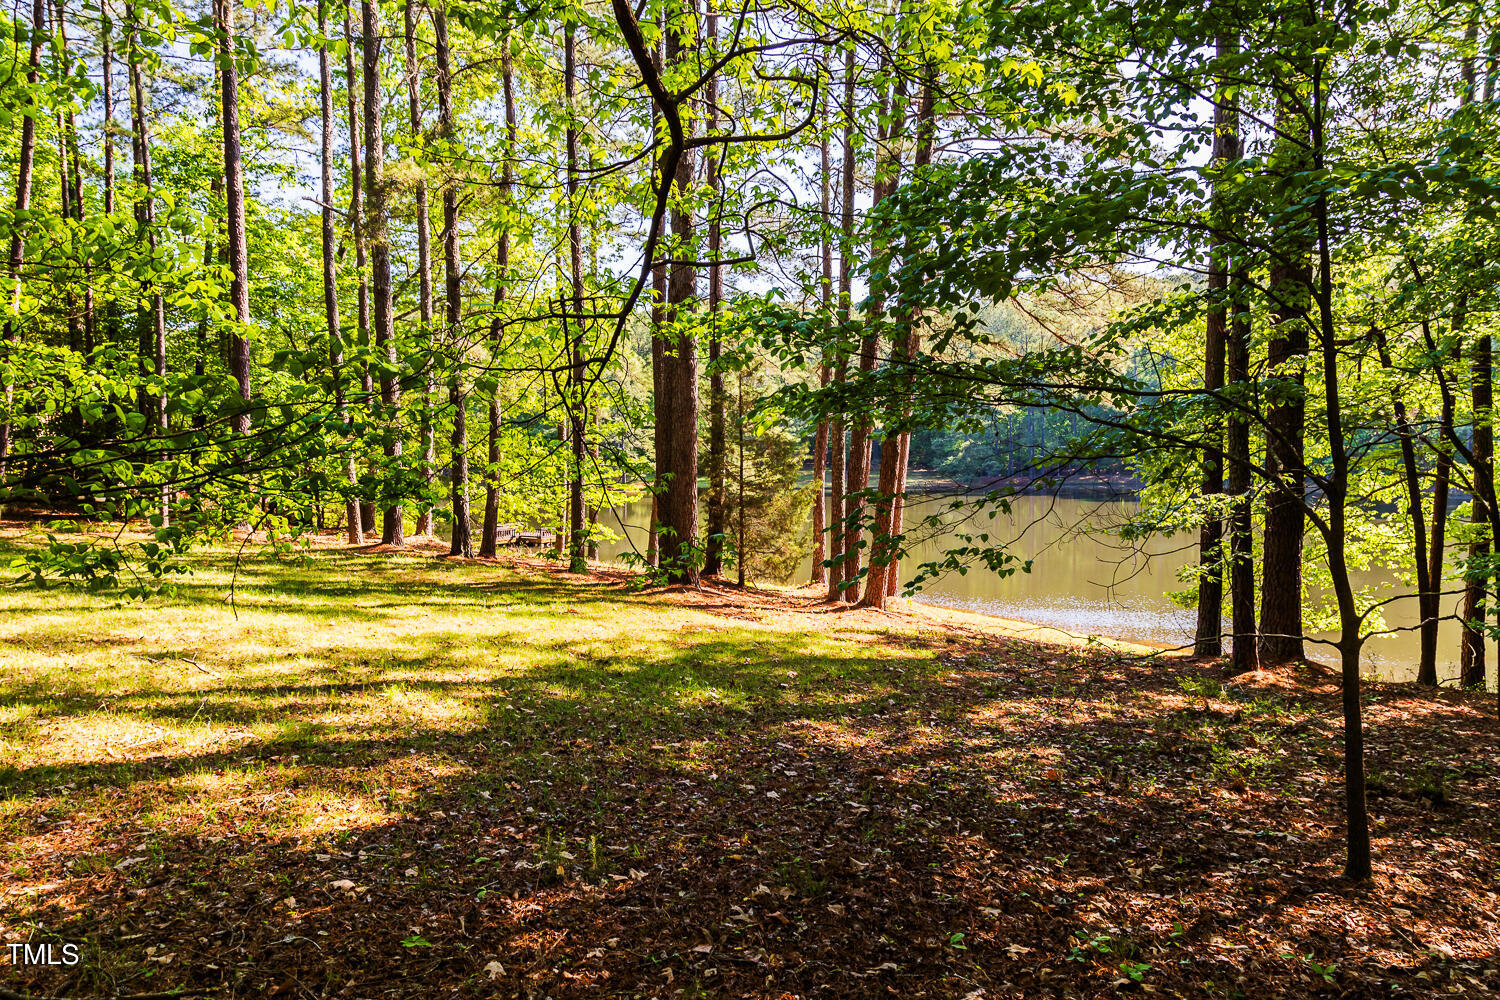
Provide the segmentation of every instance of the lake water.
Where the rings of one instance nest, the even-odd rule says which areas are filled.
[[[950,518],[942,531],[917,530],[911,558],[903,564],[903,583],[915,563],[941,558],[943,551],[958,543],[954,533],[988,531],[992,541],[1004,541],[1019,558],[1033,560],[1032,571],[1001,578],[979,566],[928,582],[916,600],[1062,628],[1077,633],[1106,636],[1170,647],[1191,644],[1196,612],[1178,607],[1165,594],[1184,587],[1175,574],[1196,556],[1196,534],[1127,544],[1106,532],[1134,512],[1134,501],[1026,496],[1013,499],[1011,513],[991,519],[981,514],[958,523]],[[1393,680],[1414,680],[1419,642],[1416,632],[1403,632],[1367,641],[1364,653],[1364,672]],[[603,521],[623,533],[622,540],[601,546],[601,559],[613,560],[632,548],[645,552],[650,502],[628,504],[603,515]],[[1455,623],[1443,622],[1440,633],[1439,678],[1456,678],[1459,629]],[[1415,600],[1399,602],[1386,611],[1388,628],[1416,625]],[[1372,567],[1357,575],[1356,584],[1393,587],[1397,580],[1391,572]],[[1329,647],[1308,644],[1310,658],[1334,665],[1338,655]],[[939,511],[949,502],[937,496],[913,504],[924,514]],[[803,564],[792,582],[804,582],[810,578],[811,556]],[[1486,665],[1494,678],[1496,649],[1492,643]]]

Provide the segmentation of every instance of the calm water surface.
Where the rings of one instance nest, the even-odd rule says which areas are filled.
[[[1184,588],[1176,573],[1194,559],[1197,537],[1158,538],[1128,545],[1106,532],[1135,512],[1136,502],[1030,496],[1015,499],[1010,515],[972,516],[962,523],[949,519],[942,531],[918,530],[912,558],[917,562],[938,559],[958,542],[956,532],[988,532],[992,541],[1008,542],[1018,558],[1033,560],[1031,572],[1001,578],[979,566],[929,582],[916,600],[1013,618],[1072,631],[1168,646],[1190,644],[1196,615],[1171,603],[1165,592]],[[1365,672],[1394,680],[1414,679],[1419,641],[1414,631],[1370,639],[1364,651]],[[603,518],[625,538],[601,546],[601,557],[609,561],[632,549],[645,551],[650,503],[629,503]],[[1444,621],[1440,636],[1439,676],[1457,677],[1458,627]],[[1407,600],[1387,609],[1387,627],[1416,625],[1415,601]],[[1398,581],[1390,571],[1372,567],[1357,575],[1356,585],[1392,588]],[[1309,644],[1310,657],[1333,665],[1338,655],[1330,647]],[[934,497],[919,503],[924,514],[942,510],[948,500]],[[811,568],[809,555],[794,580],[807,581]],[[1496,652],[1493,643],[1487,661],[1493,679]],[[903,580],[910,578],[909,563],[903,563]]]

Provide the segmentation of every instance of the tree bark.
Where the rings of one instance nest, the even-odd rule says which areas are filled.
[[[319,71],[321,130],[320,182],[321,186],[321,240],[325,318],[329,343],[329,360],[337,416],[347,444],[349,429],[349,418],[344,376],[344,354],[338,295],[336,262],[337,238],[335,225],[333,167],[333,103],[331,69],[328,48],[325,44],[319,47]],[[363,537],[358,500],[354,491],[358,484],[356,463],[351,450],[346,463],[346,474],[350,489],[346,499],[345,524],[347,542],[353,545],[363,544]],[[317,10],[319,34],[327,38],[327,0],[319,0]]]
[[[1439,633],[1439,618],[1444,572],[1446,533],[1452,466],[1452,449],[1446,438],[1452,434],[1455,416],[1452,398],[1443,400],[1439,416],[1440,427],[1444,432],[1438,443],[1433,482],[1428,554],[1428,579],[1433,591],[1431,604],[1435,611],[1432,619],[1423,619],[1420,635],[1419,683],[1428,686],[1437,686],[1436,655]]]
[[[436,476],[436,446],[433,422],[434,399],[437,391],[436,375],[433,363],[437,347],[433,334],[434,305],[427,182],[424,168],[416,173],[415,204],[418,258],[420,336],[426,347],[423,369],[423,396],[419,416],[419,436],[421,451],[421,470],[424,486],[414,529],[417,536],[430,537],[433,533],[433,507],[431,489]],[[423,145],[420,93],[420,70],[415,47],[416,17],[413,0],[406,0],[403,10],[403,32],[406,86],[408,97],[410,132],[413,140],[419,147]]]
[[[60,106],[56,118],[59,164],[59,185],[61,216],[81,223],[83,219],[83,195],[80,160],[74,116],[71,110],[64,113]],[[87,254],[83,254],[80,266],[82,281],[69,280],[64,290],[65,318],[70,349],[87,353],[93,347],[91,277]],[[63,63],[71,61],[63,0],[53,0],[53,20]],[[84,305],[80,311],[75,283],[82,286]]]
[[[1467,688],[1482,687],[1484,683],[1486,651],[1484,625],[1489,574],[1482,569],[1489,559],[1490,542],[1488,538],[1489,508],[1494,499],[1492,404],[1493,394],[1492,347],[1489,334],[1482,332],[1474,337],[1469,346],[1471,413],[1471,520],[1478,534],[1468,548],[1462,618],[1463,626],[1460,654],[1460,686]],[[1466,55],[1460,67],[1461,84],[1460,107],[1469,106],[1476,96],[1476,72],[1474,56]],[[1463,330],[1467,318],[1467,291],[1461,293],[1454,318],[1455,329]],[[1472,48],[1478,41],[1478,6],[1467,22],[1466,41]]]
[[[1489,516],[1487,511],[1494,493],[1492,409],[1492,352],[1490,336],[1480,333],[1471,340],[1469,348],[1472,416],[1471,445],[1471,519],[1477,530],[1488,534]],[[1487,614],[1488,574],[1481,567],[1487,562],[1490,550],[1488,538],[1482,537],[1469,544],[1463,607],[1463,629],[1460,664],[1460,686],[1467,688],[1482,687],[1484,683],[1486,651],[1484,620]]]
[[[848,585],[857,571],[858,529],[850,527],[851,502],[848,495],[852,490],[852,454],[846,456],[846,414],[840,402],[840,410],[830,422],[831,446],[833,450],[831,477],[834,497],[829,517],[837,539],[829,585],[829,599],[841,601],[853,598]],[[856,53],[851,43],[844,56],[843,107],[839,308],[840,342],[848,331],[852,312],[853,245],[855,189],[857,178],[854,150],[854,120]],[[848,357],[839,346],[833,379],[836,384],[846,381]]]
[[[1430,619],[1435,624],[1438,611],[1437,595],[1429,575],[1427,532],[1422,500],[1423,490],[1417,458],[1415,434],[1400,388],[1393,385],[1390,393],[1397,435],[1400,442],[1404,478],[1407,494],[1407,514],[1413,530],[1414,566],[1417,585],[1419,614],[1424,634]],[[1435,644],[1430,659],[1424,642],[1419,660],[1418,681],[1428,686],[1436,683],[1435,658]],[[1392,360],[1384,331],[1377,328],[1372,333],[1382,367],[1388,371],[1392,369]]]
[[[1343,733],[1346,840],[1345,878],[1355,882],[1367,882],[1373,875],[1366,797],[1360,682],[1361,623],[1348,570],[1345,548],[1345,519],[1350,466],[1342,424],[1337,340],[1333,309],[1334,288],[1327,197],[1320,193],[1313,204],[1318,260],[1318,283],[1314,292],[1317,308],[1318,334],[1324,389],[1324,418],[1328,439],[1330,473],[1322,483],[1327,505],[1327,530],[1324,536],[1330,572],[1339,611]],[[1328,59],[1320,56],[1313,59],[1311,115],[1308,137],[1311,164],[1320,174],[1325,168],[1325,111],[1323,79]]]
[[[103,153],[103,211],[106,216],[112,214],[115,208],[114,145],[115,116],[113,78],[113,37],[114,33],[110,0],[101,0],[101,21],[100,26],[102,91],[104,110],[104,118],[101,124],[101,133]]]
[[[21,270],[24,263],[25,242],[23,230],[19,225],[12,231],[7,262],[7,275],[15,287],[0,349],[9,355],[20,337],[19,318],[21,302]],[[29,210],[35,151],[36,123],[33,114],[24,113],[19,148],[14,205],[17,214]],[[32,31],[27,66],[26,80],[29,87],[36,86],[43,38],[42,26],[46,18],[45,0],[33,0]],[[11,453],[13,426],[9,416],[14,400],[14,384],[8,373],[0,392],[4,395],[5,419],[0,424],[0,478],[5,475]]]
[[[470,518],[467,416],[467,394],[464,383],[464,358],[466,353],[462,325],[462,277],[458,231],[458,180],[451,176],[444,180],[442,193],[443,223],[445,339],[452,353],[448,390],[448,402],[453,411],[451,437],[451,465],[450,469],[452,529],[449,556],[473,558]],[[432,10],[438,71],[437,77],[441,133],[451,152],[457,140],[451,90],[452,72],[446,6],[441,2]]]
[[[233,418],[233,427],[239,434],[249,434],[251,419],[248,405],[251,397],[249,324],[250,319],[248,257],[241,135],[239,116],[238,74],[235,58],[235,0],[214,0],[219,32],[219,71],[229,264],[231,271],[231,303],[235,311],[236,325],[230,332],[228,367],[238,385],[243,407]]]
[[[1231,663],[1240,672],[1256,669],[1259,663],[1256,618],[1251,485],[1250,418],[1242,412],[1231,416],[1227,426],[1228,490],[1235,498],[1230,512],[1229,535],[1229,569],[1231,600],[1232,639]],[[1233,316],[1226,348],[1227,382],[1236,388],[1235,398],[1240,407],[1250,407],[1250,308],[1243,295],[1250,283],[1244,268],[1236,267],[1231,281],[1234,291]]]
[[[726,453],[726,391],[723,373],[720,369],[722,358],[722,334],[719,321],[723,296],[723,278],[718,262],[722,249],[720,157],[710,150],[705,156],[705,181],[711,193],[711,204],[708,228],[709,290],[709,440],[708,444],[709,486],[704,575],[720,576],[722,567],[727,510]],[[718,131],[718,79],[716,74],[707,81],[705,92],[707,131],[711,134]],[[706,0],[707,38],[712,40],[718,37],[718,16],[714,0]],[[735,559],[742,562],[746,553],[738,552]]]
[[[864,492],[868,490],[872,457],[873,413],[866,404],[854,411],[847,466],[845,566],[846,595],[851,602],[859,602],[859,580],[863,562],[865,506]],[[901,130],[904,104],[899,93],[888,98],[882,93],[879,104],[877,132],[880,140],[876,150],[872,203],[877,205],[895,184],[890,171],[899,171],[900,162],[895,147],[886,143]],[[869,306],[863,318],[858,357],[858,369],[863,382],[874,370],[879,338],[879,325],[883,318],[883,304],[879,296],[871,295]],[[848,102],[845,109],[849,129],[853,128],[853,104]],[[890,125],[884,124],[889,113]]]
[[[135,207],[136,221],[146,235],[146,243],[154,258],[157,245],[155,204],[148,118],[149,112],[141,68],[134,5],[127,4],[127,16],[130,22],[128,41],[128,64],[131,92],[134,174],[143,195]],[[166,365],[166,332],[163,298],[155,280],[147,279],[143,282],[140,316],[142,366],[158,380],[154,395],[147,394],[145,412],[155,425],[158,432],[164,434],[167,428]],[[169,492],[164,484],[161,490],[159,511],[164,526],[170,521]]]
[[[372,290],[372,319],[376,349],[384,355],[385,368],[380,379],[384,419],[385,453],[391,471],[398,474],[403,449],[400,428],[400,385],[396,373],[398,360],[394,332],[387,203],[385,186],[380,65],[382,46],[379,0],[362,0],[365,190]],[[398,499],[386,507],[383,517],[382,543],[391,546],[404,546],[403,506]]]
[[[1311,302],[1310,240],[1304,214],[1292,207],[1294,177],[1308,170],[1306,122],[1288,89],[1292,81],[1280,81],[1275,122],[1277,134],[1273,158],[1283,192],[1282,215],[1292,217],[1275,236],[1277,243],[1268,281],[1275,326],[1268,350],[1268,394],[1272,399],[1266,415],[1268,471],[1272,473],[1264,527],[1263,552],[1264,563],[1259,644],[1259,658],[1264,667],[1304,660],[1302,613],[1302,554],[1305,525],[1305,475],[1303,449],[1305,413],[1303,368],[1309,347],[1308,318]]]
[[[833,292],[832,271],[832,242],[830,238],[832,171],[828,132],[827,88],[822,86],[819,90],[820,215],[819,220],[821,271],[820,287],[822,311],[826,321],[831,321]],[[814,439],[813,474],[815,488],[812,513],[813,529],[813,551],[811,585],[827,584],[828,575],[826,567],[829,519],[825,515],[827,508],[827,477],[830,425],[826,417],[817,422]],[[829,353],[825,350],[819,370],[820,389],[826,389],[830,383],[832,371],[829,361]]]
[[[344,26],[346,83],[351,171],[350,224],[355,250],[355,262],[357,274],[357,342],[361,349],[367,349],[371,342],[370,327],[369,275],[363,201],[363,172],[361,160],[361,119],[358,94],[359,68],[355,60],[355,38],[352,28],[352,0],[345,4]],[[359,505],[362,538],[375,530],[375,504],[368,500],[362,500]],[[374,388],[369,364],[365,362],[361,367],[361,389],[365,407],[369,408],[374,402]]]
[[[497,361],[502,350],[503,310],[509,281],[510,233],[514,177],[514,156],[518,129],[509,34],[502,42],[502,86],[505,110],[506,148],[503,161],[500,194],[502,210],[505,214],[497,245],[496,262],[495,313],[490,326],[491,364]],[[480,556],[493,558],[496,554],[498,529],[499,497],[498,467],[500,462],[501,404],[501,384],[498,378],[490,395],[488,417],[488,442],[485,509],[481,538]]]
[[[571,329],[565,318],[563,326],[568,357],[567,382],[564,404],[570,423],[571,452],[569,494],[569,566],[571,573],[587,572],[588,537],[584,496],[584,470],[587,453],[587,405],[583,363],[585,346],[585,329],[582,266],[582,240],[579,219],[579,167],[576,82],[576,27],[570,19],[565,27],[564,52],[564,74],[567,126],[565,131],[566,185],[568,200],[569,284],[570,306],[561,310],[565,316],[571,307],[574,319]]]
[[[1225,381],[1228,318],[1228,240],[1224,232],[1227,222],[1220,174],[1236,155],[1237,111],[1224,100],[1230,84],[1221,78],[1217,83],[1218,92],[1214,112],[1212,157],[1215,173],[1209,211],[1211,231],[1206,292],[1211,302],[1206,313],[1204,387],[1205,397],[1213,413],[1205,427],[1201,489],[1207,512],[1200,528],[1197,615],[1194,656],[1218,658],[1222,654],[1223,582],[1223,521],[1217,507],[1217,498],[1224,490],[1223,421],[1217,414]],[[1217,40],[1217,56],[1222,60],[1238,49],[1237,40],[1223,35]]]
[[[904,399],[889,401],[881,454],[880,478],[877,488],[876,511],[867,584],[860,605],[884,611],[895,590],[901,531],[900,511],[909,451],[911,406]],[[919,171],[929,165],[932,157],[935,108],[931,66],[927,68],[928,77],[921,86],[916,125],[918,139],[913,162],[914,171]],[[922,316],[918,310],[901,307],[903,311],[899,336],[894,337],[891,349],[893,364],[903,366],[911,361],[920,346],[919,324]],[[878,197],[888,195],[896,189],[900,161],[896,157],[892,175],[885,179],[885,190]],[[901,128],[899,110],[895,116],[891,139],[899,140]]]
[[[658,400],[657,420],[665,422],[664,449],[657,454],[657,465],[664,482],[660,507],[662,530],[659,540],[659,557],[670,582],[697,584],[699,569],[694,560],[698,545],[698,345],[688,314],[697,298],[696,271],[691,258],[695,226],[690,197],[694,173],[694,152],[680,143],[691,135],[691,120],[683,121],[676,102],[661,111],[678,122],[673,141],[663,155],[663,180],[670,172],[673,192],[670,209],[672,259],[668,267],[665,321],[671,335],[663,353],[662,395]],[[695,0],[684,0],[666,30],[666,65],[695,57],[696,40]]]

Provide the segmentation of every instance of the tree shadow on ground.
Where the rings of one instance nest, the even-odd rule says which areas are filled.
[[[1186,693],[1200,667],[949,633],[871,635],[859,645],[725,621],[681,631],[662,621],[623,635],[594,634],[617,599],[659,613],[662,601],[573,582],[521,578],[486,584],[489,596],[526,608],[551,603],[534,633],[498,621],[489,636],[448,629],[409,638],[412,647],[363,662],[332,641],[275,662],[270,683],[210,658],[221,677],[134,687],[109,699],[120,724],[242,727],[230,745],[6,771],[11,842],[24,845],[30,894],[5,897],[6,925],[87,945],[87,963],[73,969],[23,969],[20,980],[38,993],[99,996],[181,985],[227,997],[628,996],[1109,996],[1147,986],[1170,996],[1397,996],[1498,987],[1492,908],[1476,884],[1500,862],[1483,796],[1494,797],[1496,772],[1463,773],[1464,805],[1375,797],[1381,891],[1364,895],[1336,884],[1341,839],[1332,700]],[[1371,722],[1376,767],[1460,727],[1474,742],[1444,751],[1493,763],[1496,726],[1464,699],[1443,699],[1419,720],[1394,710]],[[21,682],[5,686],[5,705],[30,704],[39,726],[88,711],[86,691],[59,696]]]

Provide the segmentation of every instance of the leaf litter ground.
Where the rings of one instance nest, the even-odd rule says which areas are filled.
[[[305,565],[247,560],[227,606],[228,572],[207,560],[176,596],[142,607],[58,591],[0,593],[4,823],[3,942],[79,942],[84,961],[71,967],[0,966],[0,986],[30,996],[113,996],[183,989],[214,997],[1115,997],[1491,997],[1500,994],[1496,745],[1493,696],[1370,683],[1365,696],[1377,877],[1372,889],[1343,885],[1338,690],[1320,669],[1230,679],[1217,664],[1025,639],[981,619],[905,606],[895,614],[833,610],[809,592],[641,590],[627,573],[570,576],[537,559],[474,563],[328,547]]]

